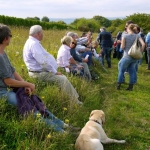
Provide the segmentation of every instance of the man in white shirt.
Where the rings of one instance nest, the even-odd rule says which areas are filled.
[[[78,100],[79,96],[78,93],[76,91],[65,75],[64,76],[61,72],[57,72],[58,67],[55,58],[44,49],[40,43],[40,42],[43,38],[42,27],[39,25],[35,25],[31,27],[29,33],[29,37],[24,46],[23,53],[23,58],[25,63],[27,67],[29,72],[29,76],[32,77],[37,78],[45,82],[52,82],[57,83],[64,92],[69,96],[72,101],[78,104],[82,104],[83,103]]]

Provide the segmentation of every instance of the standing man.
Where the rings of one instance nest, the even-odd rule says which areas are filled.
[[[148,66],[147,70],[150,70],[150,30],[146,36],[146,39],[145,40],[147,53],[148,59]]]
[[[113,44],[111,33],[106,31],[107,30],[103,27],[101,27],[100,30],[100,32],[97,38],[98,43],[99,42],[101,50],[100,53],[102,56],[102,62],[104,66],[104,57],[106,57],[107,63],[108,64],[108,68],[111,68],[111,61],[110,54],[111,48]]]
[[[78,93],[76,91],[65,75],[64,75],[60,72],[57,71],[58,68],[57,63],[54,57],[45,50],[42,46],[40,42],[43,38],[42,27],[39,25],[35,25],[31,27],[29,33],[29,37],[24,46],[23,53],[23,58],[28,70],[30,78],[31,77],[37,78],[40,80],[46,82],[51,82],[56,83],[60,86],[61,90],[67,94],[73,102],[78,103],[76,104],[81,104],[83,103],[78,100],[79,96]]]

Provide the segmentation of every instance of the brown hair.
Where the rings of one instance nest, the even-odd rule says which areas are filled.
[[[92,46],[94,49],[96,45],[97,47],[99,43],[98,42],[98,41],[94,41],[92,42]]]
[[[5,38],[8,39],[8,38],[11,34],[11,32],[8,26],[3,24],[0,24],[0,44],[2,44]]]
[[[130,30],[134,32],[138,31],[137,30],[137,25],[131,23],[131,25],[130,23],[128,27],[129,29]]]

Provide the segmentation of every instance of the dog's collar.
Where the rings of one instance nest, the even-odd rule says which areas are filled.
[[[92,121],[93,121],[101,125],[102,125],[99,121],[92,119],[89,120]]]

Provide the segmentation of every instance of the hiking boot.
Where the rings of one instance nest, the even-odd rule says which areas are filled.
[[[133,84],[129,84],[128,88],[126,90],[132,91],[133,89]]]
[[[121,84],[122,83],[117,83],[117,90],[120,90]]]

